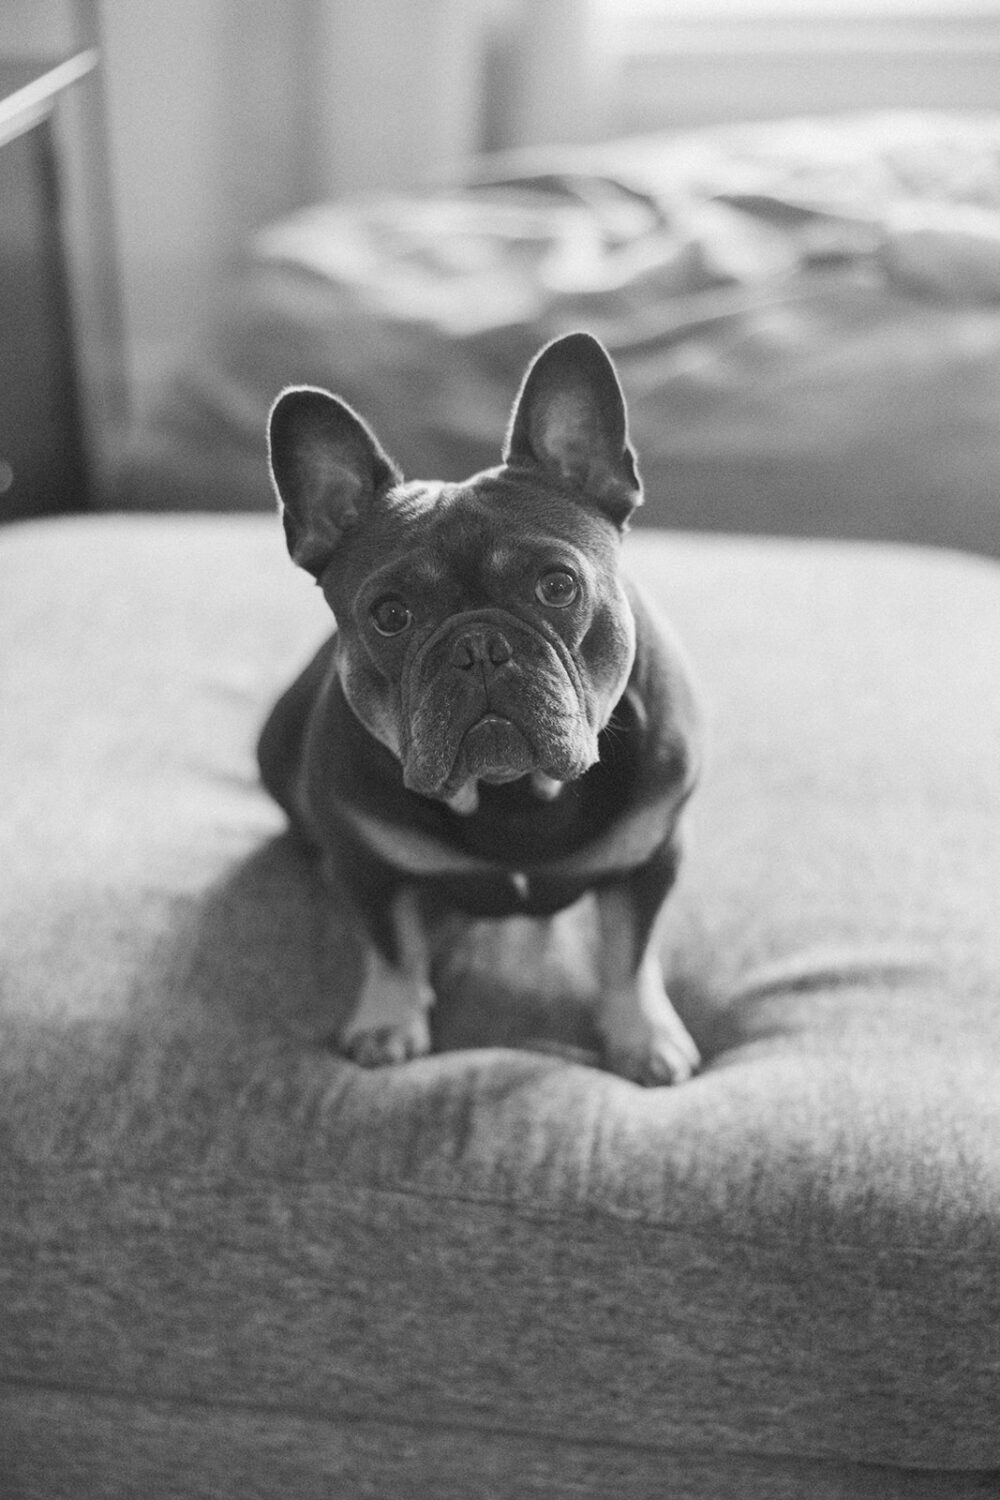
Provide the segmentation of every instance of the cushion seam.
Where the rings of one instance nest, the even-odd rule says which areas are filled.
[[[285,1173],[240,1179],[242,1188],[257,1191],[290,1186],[338,1190],[432,1204],[450,1203],[515,1214],[523,1220],[552,1225],[605,1219],[617,1226],[647,1228],[696,1243],[727,1244],[771,1250],[801,1250],[814,1244],[826,1251],[838,1251],[885,1259],[904,1255],[923,1260],[944,1259],[949,1266],[992,1268],[993,1262],[978,1253],[963,1255],[960,1247],[914,1245],[833,1239],[821,1232],[797,1237],[725,1233],[715,1229],[695,1229],[624,1208],[600,1204],[572,1205],[556,1210],[527,1199],[426,1189],[401,1183],[368,1182],[334,1175],[324,1178],[298,1173]],[[44,1177],[100,1180],[109,1183],[168,1183],[202,1195],[237,1200],[242,1192],[233,1190],[233,1177],[220,1174],[181,1174],[149,1169],[133,1171],[109,1170],[97,1164],[70,1167],[24,1164],[32,1182]],[[0,1168],[0,1182],[12,1174]]]
[[[333,1426],[341,1425],[397,1427],[419,1432],[464,1433],[514,1439],[528,1439],[558,1447],[565,1446],[604,1451],[640,1452],[652,1455],[682,1455],[715,1461],[720,1454],[719,1444],[677,1446],[640,1439],[589,1436],[581,1432],[568,1438],[563,1430],[473,1420],[421,1418],[329,1407],[289,1406],[263,1401],[209,1398],[180,1393],[123,1390],[114,1386],[82,1385],[67,1381],[40,1381],[0,1376],[0,1392],[48,1394],[57,1397],[105,1400],[136,1408],[168,1407],[177,1412],[231,1413]],[[993,1468],[947,1468],[900,1464],[878,1459],[859,1459],[835,1452],[811,1453],[729,1448],[722,1450],[727,1457],[764,1463],[778,1461],[802,1465],[823,1464],[849,1465],[852,1469],[909,1473],[989,1475],[1000,1471]]]

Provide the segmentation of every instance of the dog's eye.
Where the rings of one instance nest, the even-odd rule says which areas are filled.
[[[371,607],[370,614],[376,630],[383,636],[395,636],[406,630],[412,622],[412,613],[402,598],[395,595],[386,595],[375,601]]]
[[[555,568],[545,571],[538,579],[535,589],[536,596],[541,603],[549,607],[564,608],[574,603],[579,593],[579,586],[576,576],[568,569]]]

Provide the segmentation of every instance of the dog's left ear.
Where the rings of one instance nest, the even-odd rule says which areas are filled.
[[[272,406],[268,426],[268,452],[272,479],[279,501],[288,548],[293,561],[319,578],[343,536],[360,523],[376,494],[401,480],[401,474],[366,423],[344,401],[317,387],[295,387],[285,390]]]
[[[625,402],[613,364],[602,344],[590,334],[579,332],[559,338],[542,349],[529,367],[514,406],[503,457],[507,465],[537,465],[577,492],[624,530],[634,509],[642,502],[642,489],[628,435]]]

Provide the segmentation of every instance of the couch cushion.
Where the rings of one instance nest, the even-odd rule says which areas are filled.
[[[0,976],[2,1175],[0,1366],[8,1439],[26,1493],[127,1493],[130,1456],[216,1477],[169,1493],[271,1494],[289,1450],[312,1474],[295,1493],[387,1493],[390,1473],[443,1474],[442,1433],[468,1458],[467,1479],[440,1493],[474,1494],[477,1455],[495,1455],[495,1494],[607,1493],[652,1494],[656,1475],[684,1496],[717,1495],[726,1463],[748,1495],[796,1494],[787,1466],[817,1495],[902,1493],[904,1470],[955,1471],[910,1493],[976,1494],[999,1465],[1000,965],[1000,571],[987,561],[878,546],[634,535],[629,563],[678,625],[705,686],[713,745],[663,943],[670,987],[707,1056],[704,1073],[678,1090],[644,1091],[599,1069],[587,1009],[587,912],[575,913],[537,964],[533,930],[517,929],[524,983],[497,979],[493,927],[451,957],[433,1057],[368,1074],[322,1045],[358,989],[357,941],[257,784],[252,747],[267,705],[328,626],[319,593],[287,563],[276,522],[264,517],[104,518],[32,523],[0,534]],[[90,1436],[54,1443],[48,1428]]]

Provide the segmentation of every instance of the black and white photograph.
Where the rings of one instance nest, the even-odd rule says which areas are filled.
[[[977,1500],[1000,1496],[1000,0],[0,0],[0,1500]]]

